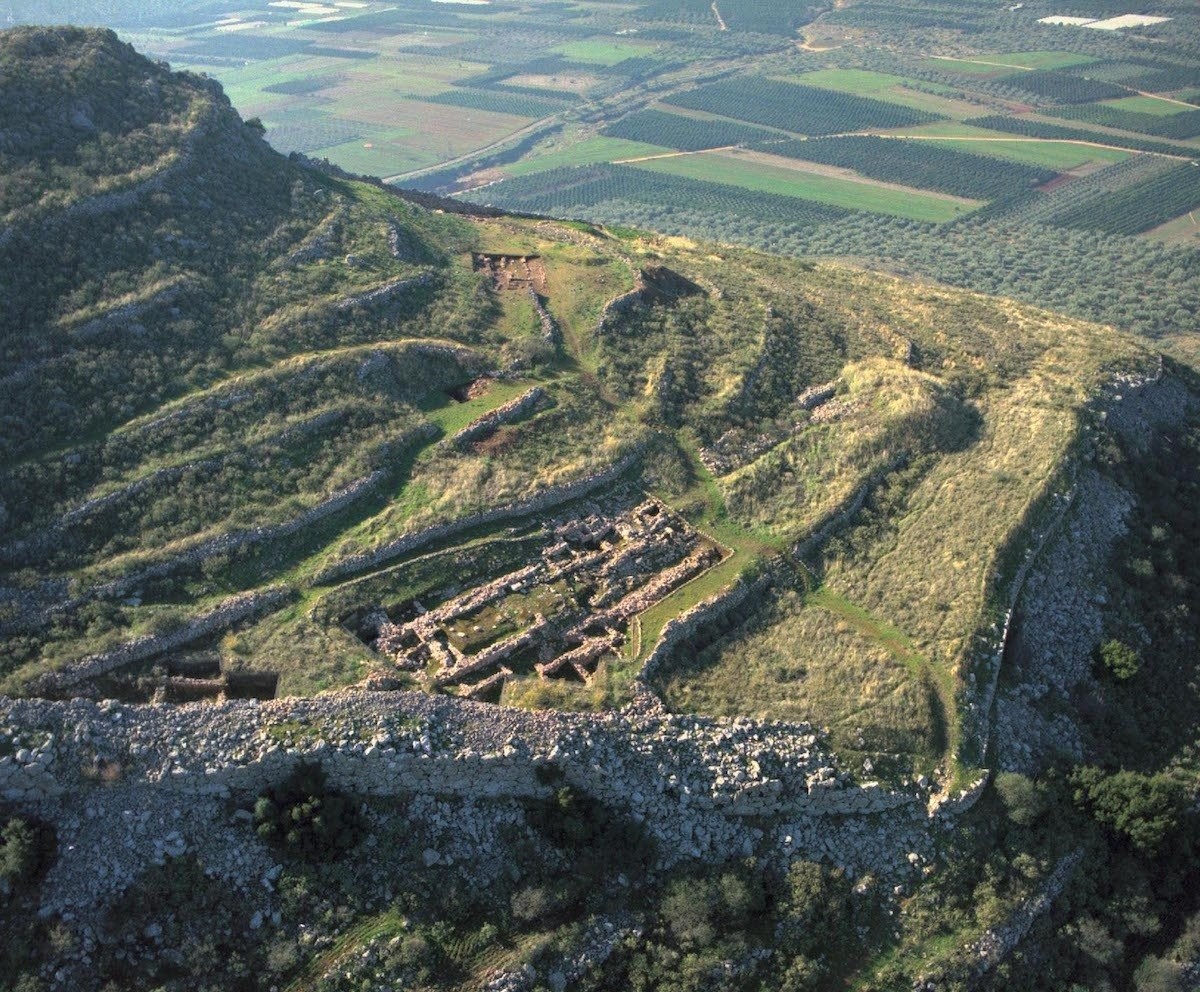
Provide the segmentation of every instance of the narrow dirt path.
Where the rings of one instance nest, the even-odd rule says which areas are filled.
[[[724,32],[728,30],[726,23],[723,18],[715,0],[712,1],[711,8],[718,22],[720,31]]]
[[[1137,149],[1078,139],[1065,139],[1035,138],[1018,136],[1006,137],[911,135],[893,135],[881,134],[876,137],[897,140],[914,140],[937,141],[970,142],[1036,143],[1065,144],[1119,151],[1137,155],[1152,155],[1185,162],[1193,161],[1189,156]]]
[[[615,160],[610,164],[631,164],[654,160],[706,154],[712,152],[726,151],[737,149],[736,144],[688,151],[677,151]]]

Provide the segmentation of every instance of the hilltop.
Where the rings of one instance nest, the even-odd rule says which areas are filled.
[[[638,230],[442,206],[274,152],[210,80],[148,61],[107,31],[22,28],[0,33],[0,292],[13,303],[0,317],[0,689],[0,782],[13,813],[56,829],[63,859],[32,870],[12,906],[43,907],[82,942],[13,959],[12,972],[50,962],[78,986],[175,987],[212,968],[214,987],[260,987],[250,976],[265,967],[279,986],[333,988],[352,954],[364,982],[406,974],[422,987],[468,988],[534,960],[545,975],[580,967],[590,989],[616,988],[691,955],[693,989],[731,962],[733,987],[807,988],[853,975],[869,987],[911,987],[914,978],[991,973],[991,958],[952,953],[969,942],[1000,940],[1036,897],[1066,885],[1087,841],[1148,886],[1159,868],[1107,843],[1101,799],[1058,802],[1075,763],[1189,777],[1200,708],[1188,683],[1197,620],[1180,607],[1192,593],[1200,387],[1193,374],[1120,330],[957,289]],[[339,811],[338,849],[377,844],[389,872],[305,861],[335,828],[275,822],[316,798]],[[685,920],[700,874],[719,863],[721,917]],[[1181,938],[1183,917],[1163,909],[1160,944],[1113,953],[1114,973]],[[837,952],[770,933],[820,917]],[[1068,912],[1103,916],[1108,894],[1087,889]],[[190,946],[190,920],[212,917],[216,942]],[[103,860],[105,830],[128,837],[127,856]],[[172,923],[130,910],[157,891]],[[940,899],[985,893],[958,914],[939,915]],[[301,755],[322,762],[328,781],[312,770],[284,778]],[[1002,847],[1004,865],[983,864],[975,845]],[[29,913],[27,946],[51,939]],[[124,807],[144,810],[140,825],[117,826]],[[231,909],[223,883],[254,898]],[[886,923],[903,897],[912,922]],[[1063,949],[1062,975],[1085,966]],[[1078,785],[1101,796],[1110,778]]]

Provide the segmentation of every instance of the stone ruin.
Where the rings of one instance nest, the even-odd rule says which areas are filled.
[[[590,683],[601,660],[625,643],[631,619],[721,559],[723,552],[656,499],[648,498],[630,508],[605,511],[592,507],[573,517],[551,521],[543,527],[544,544],[536,560],[491,581],[454,593],[433,607],[414,599],[389,610],[377,609],[365,618],[360,636],[400,670],[418,674],[427,684],[473,699],[497,701],[507,679],[518,673]]]
[[[537,255],[524,255],[485,253],[474,253],[472,257],[473,270],[487,274],[494,289],[501,291],[512,290],[527,291],[531,289],[539,295],[544,297],[546,293],[546,274],[542,258]]]

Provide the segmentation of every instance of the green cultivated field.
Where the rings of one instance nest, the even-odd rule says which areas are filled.
[[[1008,140],[998,136],[994,131],[956,122],[937,122],[932,124],[892,133],[916,137],[925,136],[951,140],[937,140],[937,146],[1063,171],[1070,171],[1091,163],[1109,164],[1127,159],[1133,153],[1116,149],[1100,148],[1053,140],[1033,141]]]
[[[953,90],[949,87],[871,70],[847,69],[826,69],[791,77],[789,81],[824,89],[865,96],[942,116],[955,117],[968,117],[978,112],[979,106],[953,98]],[[937,90],[941,94],[924,92],[914,87]]]
[[[968,58],[932,58],[924,60],[923,65],[928,68],[971,75],[988,75],[1000,73],[1006,68],[1013,67],[1033,70],[1046,69],[1056,69],[1077,65],[1088,64],[1097,60],[1093,57],[1077,53],[1057,51],[1031,51],[993,54],[982,54]]]
[[[617,64],[632,57],[648,55],[654,48],[620,42],[613,42],[595,39],[581,41],[569,42],[555,46],[551,51],[556,52],[569,60],[607,66]]]
[[[984,55],[979,59],[1015,65],[1030,69],[1057,69],[1075,65],[1090,64],[1097,59],[1077,52],[1053,51],[1033,51],[1002,53],[994,56]]]
[[[1128,112],[1145,113],[1161,116],[1171,116],[1190,110],[1177,102],[1146,96],[1131,96],[1126,98],[1102,101],[1101,105]],[[1200,109],[1194,107],[1190,109]]]
[[[520,161],[504,167],[505,172],[513,176],[521,176],[545,171],[562,166],[588,165],[603,162],[608,163],[637,157],[668,153],[670,149],[655,145],[604,136],[596,136],[577,143],[538,154],[536,157]]]
[[[867,183],[802,172],[746,160],[719,153],[702,153],[637,163],[636,168],[720,183],[745,189],[795,197],[846,208],[871,211],[928,222],[943,222],[965,215],[973,208],[968,204],[930,194],[889,188]]]

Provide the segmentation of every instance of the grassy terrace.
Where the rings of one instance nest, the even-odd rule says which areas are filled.
[[[640,663],[653,651],[666,624],[702,601],[728,587],[766,557],[782,553],[787,543],[772,535],[746,528],[730,518],[720,488],[709,470],[700,462],[695,441],[685,435],[680,435],[680,446],[687,454],[697,482],[680,497],[669,500],[699,531],[713,539],[726,553],[721,561],[685,584],[635,618],[624,652],[626,659]]]

